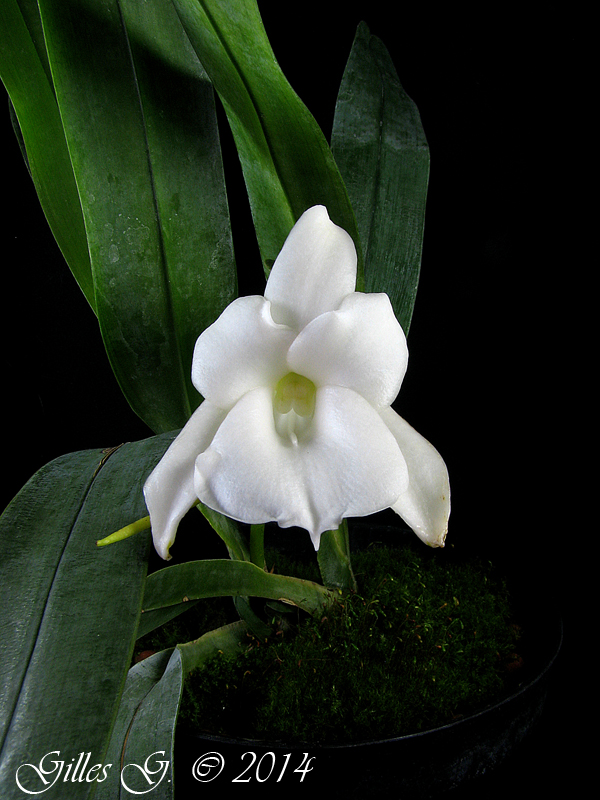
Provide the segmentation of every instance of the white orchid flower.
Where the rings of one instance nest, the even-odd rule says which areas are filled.
[[[266,286],[265,295],[236,298],[196,342],[191,379],[204,399],[149,477],[144,488],[156,550],[167,560],[180,520],[197,501],[240,522],[256,524],[274,520],[282,527],[298,526],[307,530],[317,550],[322,532],[337,529],[345,517],[360,517],[392,507],[428,545],[443,547],[450,509],[448,470],[438,452],[391,408],[404,376],[408,357],[406,341],[387,295],[355,293],[357,257],[353,241],[345,231],[331,222],[324,206],[308,209],[295,225],[276,260]]]

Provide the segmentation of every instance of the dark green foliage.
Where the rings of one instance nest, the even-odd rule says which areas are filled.
[[[138,639],[135,647],[134,660],[138,661],[152,653],[172,647],[198,638],[209,631],[229,623],[239,618],[235,611],[231,598],[210,598],[195,602],[190,602],[190,609],[169,622]]]
[[[337,743],[406,734],[448,722],[498,699],[505,688],[506,665],[514,651],[518,628],[512,626],[507,588],[494,577],[491,565],[475,562],[466,565],[441,563],[435,553],[418,546],[391,551],[380,547],[352,556],[360,592],[339,599],[325,616],[315,618],[270,612],[275,632],[267,642],[251,638],[246,650],[238,659],[217,659],[187,682],[179,724],[214,733],[292,741]],[[301,572],[297,565],[277,563],[277,570]]]

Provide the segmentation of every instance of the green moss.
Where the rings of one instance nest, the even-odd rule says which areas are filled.
[[[515,649],[517,629],[512,623],[507,587],[495,578],[490,564],[475,562],[465,565],[440,563],[428,549],[409,547],[392,551],[376,547],[353,555],[353,565],[360,591],[340,600],[320,618],[283,618],[271,612],[276,631],[267,642],[250,637],[248,647],[237,659],[218,658],[187,680],[179,723],[181,727],[251,738],[274,738],[295,741],[338,743],[401,735],[443,724],[496,700],[505,689],[506,665]],[[283,573],[318,578],[300,565],[283,562],[281,555],[271,554],[268,563]]]

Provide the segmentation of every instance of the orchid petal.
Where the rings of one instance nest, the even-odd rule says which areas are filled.
[[[152,533],[155,549],[164,560],[170,560],[169,550],[174,541],[178,525],[187,512],[197,501],[197,496],[194,490],[194,465],[198,452],[207,448],[227,413],[205,400],[194,413],[169,448],[144,485],[144,494],[151,521]]]
[[[395,316],[387,294],[372,294],[352,293],[344,299],[338,310],[325,313],[310,322],[298,336],[292,345],[288,355],[288,365],[292,371],[304,375],[318,385],[337,385],[353,389],[377,407],[390,405],[397,396],[407,368],[408,354],[405,336]]]
[[[381,417],[396,439],[408,466],[409,482],[408,489],[401,493],[391,507],[425,543],[435,547],[444,545],[450,512],[450,489],[448,472],[445,463],[435,448],[391,408],[380,410]]]
[[[274,264],[266,286],[265,297],[271,301],[273,318],[299,331],[311,320],[323,313],[337,308],[345,297],[354,291],[356,283],[357,265],[356,250],[352,239],[345,231],[330,220],[325,207],[315,206],[304,212],[290,233]]]
[[[192,383],[203,396],[222,408],[229,408],[246,392],[259,386],[274,384],[286,371],[286,353],[295,335],[294,331],[273,321],[270,310],[270,303],[261,296],[250,296],[237,299],[226,308],[216,322],[204,331],[197,340],[194,352],[192,371]]]
[[[338,528],[343,518],[349,516],[365,516],[388,507],[408,485],[408,474],[405,462],[394,438],[375,409],[361,396],[348,389],[329,386],[318,390],[311,427],[299,443],[294,444],[278,434],[274,421],[271,389],[260,388],[246,394],[228,414],[207,451],[196,459],[195,488],[200,500],[210,507],[235,519],[250,523],[277,521],[281,527],[299,526],[308,530],[317,550],[321,532]]]

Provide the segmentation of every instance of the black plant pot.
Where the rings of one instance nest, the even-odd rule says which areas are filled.
[[[305,797],[309,791],[325,791],[328,798],[363,798],[384,796],[406,800],[437,797],[453,790],[470,786],[473,779],[491,772],[521,743],[540,717],[547,693],[551,669],[562,645],[562,622],[559,613],[529,607],[526,602],[521,614],[529,635],[518,683],[507,696],[498,702],[450,724],[419,733],[383,740],[331,746],[291,745],[284,742],[236,739],[206,734],[179,736],[176,745],[175,782],[177,798],[216,797],[227,786],[243,785],[259,787],[262,797]]]

